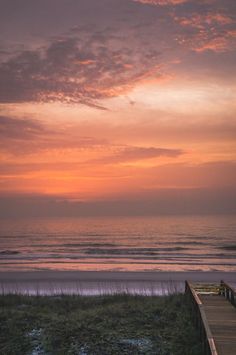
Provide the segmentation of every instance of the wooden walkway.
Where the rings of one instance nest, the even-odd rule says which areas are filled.
[[[204,349],[204,354],[215,355],[236,355],[236,291],[230,286],[223,282],[219,285],[213,284],[192,284],[186,281],[186,293],[191,297],[193,312],[195,316],[195,320],[200,332]]]
[[[200,294],[199,297],[203,304],[208,324],[212,334],[218,354],[231,355],[236,355],[236,308],[226,299],[222,296],[213,294],[207,295]]]

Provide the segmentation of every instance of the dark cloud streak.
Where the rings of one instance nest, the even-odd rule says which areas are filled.
[[[23,119],[18,119],[4,116],[0,116],[0,134],[1,140],[13,139],[20,140],[31,140],[40,135],[45,133],[45,129],[43,128],[42,124],[36,121],[37,120]]]
[[[150,192],[133,198],[128,196],[115,200],[91,201],[89,202],[69,201],[62,196],[14,195],[16,196],[6,195],[0,195],[0,217],[22,217],[65,216],[77,216],[124,216],[170,215],[183,214],[187,215],[196,214],[202,215],[213,214],[236,214],[236,189],[163,189]]]
[[[107,156],[99,159],[96,159],[92,161],[93,163],[112,164],[126,163],[140,161],[148,159],[157,158],[163,156],[174,158],[178,157],[184,153],[182,150],[178,149],[173,149],[154,147],[144,147],[124,146],[126,147],[122,147],[112,155]]]
[[[34,119],[24,118],[16,118],[4,116],[0,116],[0,149],[1,151],[9,154],[18,156],[38,153],[41,151],[46,151],[56,149],[83,149],[87,148],[91,149],[101,146],[105,146],[108,144],[107,140],[86,136],[81,136],[75,133],[66,131],[59,127],[56,130],[55,127],[44,124]],[[70,139],[68,139],[68,134],[70,134]]]

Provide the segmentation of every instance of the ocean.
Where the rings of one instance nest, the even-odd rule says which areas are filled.
[[[236,271],[236,216],[160,216],[155,217],[77,218],[29,219],[1,220],[0,241],[0,271],[65,270],[112,271]]]

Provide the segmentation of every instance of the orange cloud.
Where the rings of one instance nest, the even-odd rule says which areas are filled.
[[[218,162],[201,164],[179,163],[165,164],[157,167],[131,166],[107,167],[101,164],[89,167],[83,166],[82,170],[79,166],[73,170],[73,165],[67,165],[66,169],[62,169],[63,165],[58,165],[58,170],[53,169],[53,165],[47,169],[38,167],[39,170],[18,173],[3,174],[0,180],[1,184],[1,188],[0,192],[30,193],[58,195],[89,200],[99,198],[112,198],[126,195],[128,200],[131,196],[139,195],[142,190],[145,196],[145,191],[151,193],[157,189],[176,188],[180,189],[193,188],[235,188],[236,174],[236,164],[234,160],[230,162]]]
[[[0,185],[0,193],[46,194],[80,198],[84,200],[102,199],[108,199],[121,196],[134,196],[141,191],[169,188],[193,188],[216,186],[234,186],[236,180],[235,176],[236,168],[233,162],[219,162],[201,163],[205,161],[216,160],[219,155],[225,160],[230,158],[229,153],[232,149],[232,160],[235,147],[232,143],[234,135],[234,126],[226,128],[223,124],[219,127],[203,125],[199,127],[195,124],[191,127],[186,123],[175,122],[173,127],[169,122],[163,127],[157,120],[146,122],[134,122],[133,125],[115,126],[109,131],[106,122],[94,126],[73,125],[67,129],[50,125],[35,123],[28,119],[6,119],[2,120],[2,134],[1,149],[2,157]],[[151,144],[163,142],[165,148],[160,148]],[[87,136],[83,130],[89,131],[97,137]],[[134,144],[135,140],[143,141],[143,145]],[[110,142],[101,138],[106,135],[110,137]],[[123,137],[123,144],[117,144]],[[207,134],[206,140],[201,136]],[[194,142],[193,137],[199,141]],[[226,145],[228,150],[224,151]]]

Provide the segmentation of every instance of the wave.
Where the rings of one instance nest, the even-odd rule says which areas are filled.
[[[103,249],[95,248],[97,249],[92,248],[86,249],[82,251],[86,254],[109,254],[114,255],[118,254],[118,255],[122,254],[131,255],[135,254],[144,255],[156,255],[156,253],[163,252],[177,251],[188,250],[188,248],[182,247],[170,247],[172,248],[167,247],[167,248],[127,248],[107,249]]]
[[[236,245],[223,245],[225,246],[220,246],[217,248],[226,250],[230,251],[233,250],[231,251],[236,251]]]
[[[0,255],[15,255],[20,254],[20,252],[15,250],[2,250],[4,251],[0,251]]]

